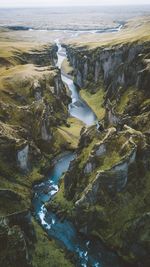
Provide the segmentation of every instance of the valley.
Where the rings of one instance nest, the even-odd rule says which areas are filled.
[[[55,266],[118,267],[137,266],[148,267],[150,263],[149,253],[150,249],[150,214],[149,210],[150,200],[150,140],[149,136],[150,100],[149,86],[150,82],[150,20],[148,15],[122,22],[121,30],[118,25],[112,23],[110,32],[92,32],[95,26],[83,32],[80,25],[75,32],[69,29],[65,32],[60,31],[18,30],[1,26],[0,31],[0,200],[0,239],[2,246],[0,250],[0,266],[5,267],[40,267]]]

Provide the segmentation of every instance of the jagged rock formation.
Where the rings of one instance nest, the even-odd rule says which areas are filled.
[[[120,44],[112,45],[108,44],[103,47],[90,48],[87,46],[70,45],[66,46],[69,60],[74,69],[75,81],[78,86],[91,92],[91,96],[101,90],[102,86],[104,90],[103,107],[105,110],[103,121],[105,128],[100,131],[96,130],[94,126],[82,131],[76,159],[71,164],[64,178],[64,204],[68,201],[68,205],[72,210],[64,206],[59,200],[59,192],[50,207],[58,210],[76,222],[79,230],[86,234],[98,237],[114,250],[129,264],[135,264],[135,266],[144,266],[148,267],[150,263],[149,253],[150,253],[150,226],[149,210],[150,200],[149,196],[150,188],[149,184],[150,180],[150,162],[149,157],[150,153],[149,124],[150,101],[149,86],[149,79],[150,75],[149,60],[150,45],[149,41],[143,41],[141,37],[140,41],[131,41]]]
[[[33,246],[36,239],[35,233],[31,220],[31,214],[27,211],[23,211],[19,213],[15,213],[6,217],[1,218],[0,221],[0,239],[1,247],[0,251],[1,259],[1,265],[4,266],[20,266],[28,267],[32,266],[31,263],[31,251],[33,250]]]
[[[42,46],[38,49],[29,48],[24,51],[13,48],[11,56],[7,57],[7,52],[0,60],[1,75],[0,80],[0,241],[1,245],[0,250],[0,266],[7,267],[16,267],[25,266],[23,267],[41,266],[40,260],[41,254],[47,261],[47,258],[53,258],[55,252],[56,264],[62,261],[67,266],[71,266],[57,247],[55,243],[51,245],[52,252],[48,251],[48,240],[35,222],[33,223],[33,218],[30,211],[31,207],[32,189],[33,184],[43,178],[42,172],[51,166],[51,158],[62,150],[61,143],[56,134],[57,127],[65,124],[68,116],[68,108],[69,98],[66,93],[66,90],[61,79],[60,71],[53,66],[56,59],[55,46],[50,45],[48,46]]]
[[[105,119],[105,124],[118,125],[119,121],[121,124],[120,115],[121,112],[123,119],[123,123],[129,123],[130,117],[132,116],[130,123],[134,128],[139,129],[135,117],[139,116],[143,113],[143,107],[147,114],[146,114],[149,118],[149,113],[148,102],[145,101],[149,98],[149,79],[150,75],[149,68],[149,41],[136,41],[133,43],[127,43],[111,46],[109,44],[102,47],[93,48],[89,49],[83,46],[67,46],[68,57],[74,69],[75,81],[80,88],[89,88],[90,92],[94,93],[99,90],[99,88],[103,86],[105,90],[104,104],[106,108]],[[142,123],[141,117],[137,118]],[[147,118],[147,130],[149,125]]]
[[[53,129],[57,126],[64,122],[67,117],[67,104],[68,102],[64,86],[61,80],[59,71],[49,67],[37,67],[28,64],[19,66],[19,71],[13,77],[12,75],[14,68],[8,71],[8,75],[3,77],[1,79],[2,84],[1,99],[1,120],[3,121],[1,124],[1,140],[3,140],[3,146],[5,146],[5,152],[3,149],[3,154],[7,154],[9,145],[9,141],[16,143],[16,151],[13,147],[12,150],[16,156],[16,162],[21,169],[26,170],[28,169],[28,157],[31,151],[30,147],[37,146],[37,151],[39,149],[44,151],[44,148],[53,143],[54,136]],[[19,89],[20,90],[19,94],[14,92]],[[18,86],[13,91],[12,90],[14,86]],[[61,111],[63,114],[62,119],[60,115]],[[24,100],[25,106],[22,102],[22,98]],[[46,150],[50,152],[50,147]],[[6,139],[6,147],[5,144],[4,139]],[[40,154],[40,150],[38,154]]]
[[[88,90],[91,96],[103,89],[103,98],[97,107],[98,109],[103,106],[104,116],[99,129],[92,127],[82,129],[81,136],[77,152],[77,158],[71,163],[68,171],[64,176],[64,185],[61,183],[60,198],[58,193],[51,206],[60,215],[67,216],[75,222],[80,232],[101,239],[109,247],[115,251],[127,262],[126,266],[132,263],[136,266],[148,267],[150,263],[149,253],[150,249],[150,218],[149,213],[150,197],[150,143],[149,126],[150,110],[149,79],[150,75],[149,58],[149,39],[137,40],[112,44],[90,48],[86,46],[67,46],[68,56],[74,70],[75,81],[78,86]],[[55,254],[55,260],[54,264],[58,266],[63,262],[65,266],[72,266],[59,255],[50,252],[56,246],[47,247],[48,241],[35,224],[34,230],[29,211],[31,205],[32,185],[43,178],[42,171],[46,169],[46,164],[50,165],[52,157],[65,147],[61,142],[56,134],[56,128],[66,123],[68,98],[58,70],[52,66],[56,59],[55,54],[56,46],[45,46],[37,49],[16,49],[11,47],[10,51],[1,55],[0,60],[1,75],[0,80],[0,143],[1,147],[0,154],[0,208],[1,212],[0,225],[0,241],[5,246],[1,248],[0,265],[9,267],[26,266],[38,266],[43,265],[43,260],[48,257],[51,263]],[[38,233],[38,239],[34,238]]]

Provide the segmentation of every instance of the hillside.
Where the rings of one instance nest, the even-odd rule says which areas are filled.
[[[0,266],[6,267],[35,266],[49,266],[49,261],[54,266],[62,264],[67,267],[72,265],[56,241],[50,241],[42,229],[33,218],[31,213],[32,209],[31,201],[32,199],[32,188],[34,184],[44,178],[46,172],[52,165],[52,160],[57,154],[62,152],[66,149],[72,149],[72,143],[68,141],[66,136],[59,131],[62,126],[69,136],[72,128],[68,128],[68,114],[67,107],[70,99],[66,92],[66,89],[61,80],[60,71],[54,65],[56,58],[56,51],[53,45],[42,44],[38,45],[34,43],[13,40],[5,38],[1,29],[0,48],[0,241],[1,245],[0,254]],[[76,146],[77,136],[75,140],[72,137],[73,147]]]

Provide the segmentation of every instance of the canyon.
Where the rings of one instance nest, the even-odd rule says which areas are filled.
[[[150,43],[149,18],[136,21],[128,21],[119,32],[99,36],[88,33],[83,33],[68,40],[62,39],[62,43],[35,43],[7,40],[6,36],[11,30],[1,29],[0,56],[0,189],[1,208],[0,229],[1,256],[0,265],[6,267],[67,266],[139,266],[148,267],[150,263],[149,253],[150,249],[150,213],[149,209],[150,199],[150,139],[149,135],[150,119],[150,97],[149,93],[150,75]],[[62,65],[67,56],[66,66]],[[75,246],[77,250],[71,249]]]

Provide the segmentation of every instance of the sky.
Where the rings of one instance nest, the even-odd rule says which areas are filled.
[[[91,6],[96,5],[94,6],[103,5],[133,5],[150,4],[150,0],[0,0],[0,7],[34,7],[58,6],[89,6],[89,5]]]

